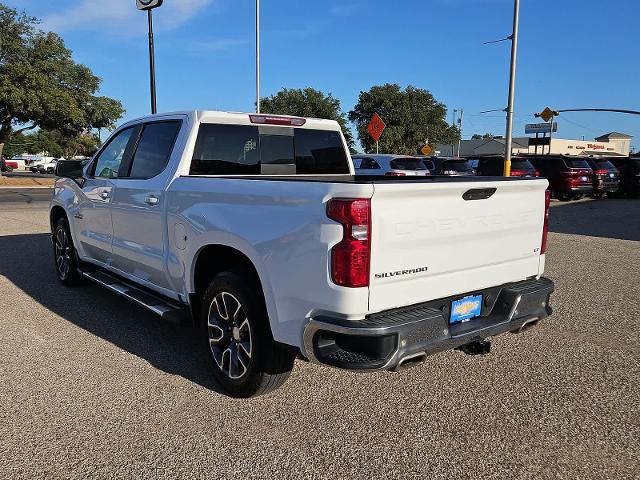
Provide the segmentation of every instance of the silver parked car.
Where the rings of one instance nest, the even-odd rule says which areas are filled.
[[[352,155],[356,175],[376,175],[399,176],[427,176],[431,174],[429,170],[419,158],[403,155],[382,154],[368,155],[370,154]]]

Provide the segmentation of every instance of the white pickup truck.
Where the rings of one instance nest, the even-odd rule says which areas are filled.
[[[467,353],[487,353],[491,335],[525,330],[549,315],[553,282],[543,277],[547,230],[548,180],[493,177],[356,177],[347,146],[337,122],[284,116],[203,111],[191,111],[145,117],[119,127],[87,166],[71,161],[59,162],[50,216],[57,275],[64,284],[73,284],[85,277],[172,321],[191,317],[198,328],[217,383],[231,395],[245,397],[273,391],[287,379],[296,358],[350,370],[398,369],[421,362],[430,354],[457,347]]]

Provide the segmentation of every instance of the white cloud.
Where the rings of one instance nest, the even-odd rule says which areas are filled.
[[[62,12],[49,15],[43,19],[41,29],[59,32],[74,30],[90,31],[123,36],[134,36],[146,33],[146,23],[143,19],[144,13],[136,10],[134,0],[111,0],[107,2],[98,2],[94,0],[78,0],[76,4]],[[154,19],[155,23],[160,30],[171,30],[179,27],[196,15],[204,8],[211,5],[214,0],[173,0],[165,2],[155,13]]]

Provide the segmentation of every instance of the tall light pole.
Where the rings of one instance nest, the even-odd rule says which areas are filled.
[[[256,0],[256,113],[260,113],[260,0]]]
[[[150,74],[150,86],[151,108],[151,113],[156,115],[157,111],[155,73],[155,58],[154,45],[153,26],[152,9],[162,6],[163,0],[136,0],[137,9],[147,11],[148,23],[149,58]]]
[[[507,112],[506,120],[505,151],[504,176],[510,176],[511,170],[512,140],[512,130],[514,105],[515,85],[516,63],[518,39],[519,15],[520,0],[514,0],[513,29],[512,34],[510,38],[512,42],[511,49],[510,75]]]

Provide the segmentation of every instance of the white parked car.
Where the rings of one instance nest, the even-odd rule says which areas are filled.
[[[427,176],[432,174],[420,159],[415,157],[403,155],[379,154],[358,154],[352,156],[356,175],[375,175],[398,176]]]
[[[295,358],[351,370],[397,370],[420,362],[436,352],[458,348],[469,354],[488,352],[488,338],[506,332],[520,332],[549,316],[553,282],[543,277],[547,233],[548,181],[538,178],[424,177],[356,177],[346,143],[336,121],[258,114],[192,111],[144,117],[124,124],[114,132],[87,166],[71,161],[59,162],[50,215],[57,276],[66,285],[87,278],[171,321],[190,317],[198,328],[214,379],[231,395],[244,397],[265,393],[280,386],[289,375]]]

